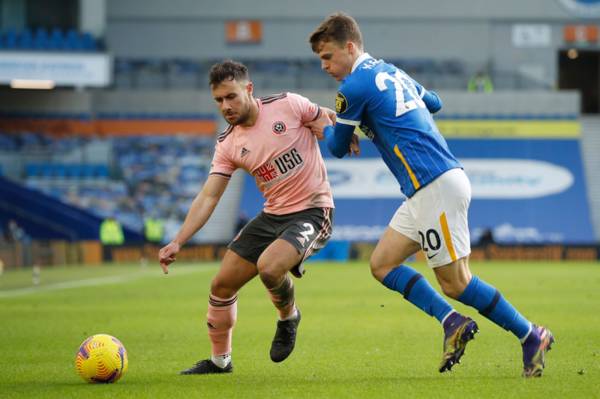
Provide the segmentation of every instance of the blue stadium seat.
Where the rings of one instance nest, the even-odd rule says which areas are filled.
[[[81,167],[80,172],[81,170],[81,178],[86,179],[90,179],[94,177],[94,166],[89,164],[82,164]]]
[[[3,47],[7,49],[13,49],[17,48],[17,41],[18,37],[15,31],[13,30],[8,30],[4,36],[3,39]]]
[[[83,50],[88,51],[93,51],[97,50],[97,47],[96,42],[94,38],[90,33],[86,32],[84,32],[81,36],[81,46]]]
[[[52,173],[53,177],[62,179],[67,177],[68,165],[60,164],[55,164],[50,166],[52,170]]]
[[[52,29],[49,39],[49,48],[52,49],[58,50],[62,50],[66,48],[66,40],[63,31],[60,29],[56,27]]]
[[[26,29],[19,34],[17,40],[17,48],[22,49],[32,49],[33,47],[33,42],[34,44],[32,32],[28,29]]]
[[[81,165],[79,164],[70,164],[66,165],[66,177],[70,179],[80,179],[82,176]]]
[[[105,165],[96,165],[94,169],[95,172],[94,173],[95,177],[104,178],[108,178],[109,176],[109,171],[107,166]]]
[[[42,169],[40,165],[36,163],[32,163],[30,164],[26,164],[25,167],[25,171],[26,177],[38,177],[41,175]]]
[[[53,171],[54,173],[52,166],[46,163],[41,163],[40,166],[40,170],[39,177],[48,178],[52,178],[54,174]]]
[[[73,29],[69,29],[67,32],[66,36],[65,49],[70,50],[79,50],[83,47],[82,46],[79,35],[77,31]]]
[[[34,49],[43,50],[47,50],[50,48],[49,43],[49,37],[47,31],[43,28],[39,27],[41,28],[36,29],[35,33],[33,37],[33,47]]]

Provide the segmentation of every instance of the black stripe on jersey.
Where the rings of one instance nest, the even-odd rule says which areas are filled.
[[[217,172],[213,172],[208,175],[217,175],[227,178],[231,178],[231,175],[223,173]]]
[[[262,104],[268,104],[273,102],[287,97],[287,93],[278,93],[280,94],[269,95],[271,96],[260,97],[260,100]]]
[[[229,126],[226,130],[222,132],[217,135],[217,141],[220,142],[224,141],[225,138],[230,134],[234,127],[233,125],[229,125]]]
[[[321,107],[318,107],[318,110],[315,116],[311,121],[311,122],[317,120],[320,116],[322,112]]]

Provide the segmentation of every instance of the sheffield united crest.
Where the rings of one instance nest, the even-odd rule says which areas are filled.
[[[285,132],[287,128],[284,122],[280,121],[277,121],[273,123],[272,128],[273,133],[277,134],[281,134]]]

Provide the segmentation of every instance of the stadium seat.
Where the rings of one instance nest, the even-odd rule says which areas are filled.
[[[100,178],[108,178],[109,176],[109,171],[107,166],[105,165],[96,165],[94,169],[94,176]]]
[[[8,30],[5,34],[3,38],[3,47],[7,49],[13,49],[17,48],[18,44],[17,45],[18,37],[14,30]]]
[[[33,49],[42,50],[46,50],[50,49],[49,37],[47,31],[43,28],[39,27],[41,28],[36,29],[35,33],[33,37]]]
[[[66,46],[66,42],[63,31],[60,29],[56,27],[52,29],[49,39],[49,48],[53,50],[64,50]]]
[[[26,29],[19,34],[17,40],[17,47],[21,49],[32,49],[33,47],[33,36],[30,30]]]

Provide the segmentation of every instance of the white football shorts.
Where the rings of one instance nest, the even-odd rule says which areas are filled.
[[[468,225],[468,210],[471,198],[471,185],[464,171],[458,167],[445,172],[404,202],[398,209],[390,221],[389,226],[400,233],[419,243],[427,259],[428,265],[432,268],[446,265],[470,254],[470,237]]]

